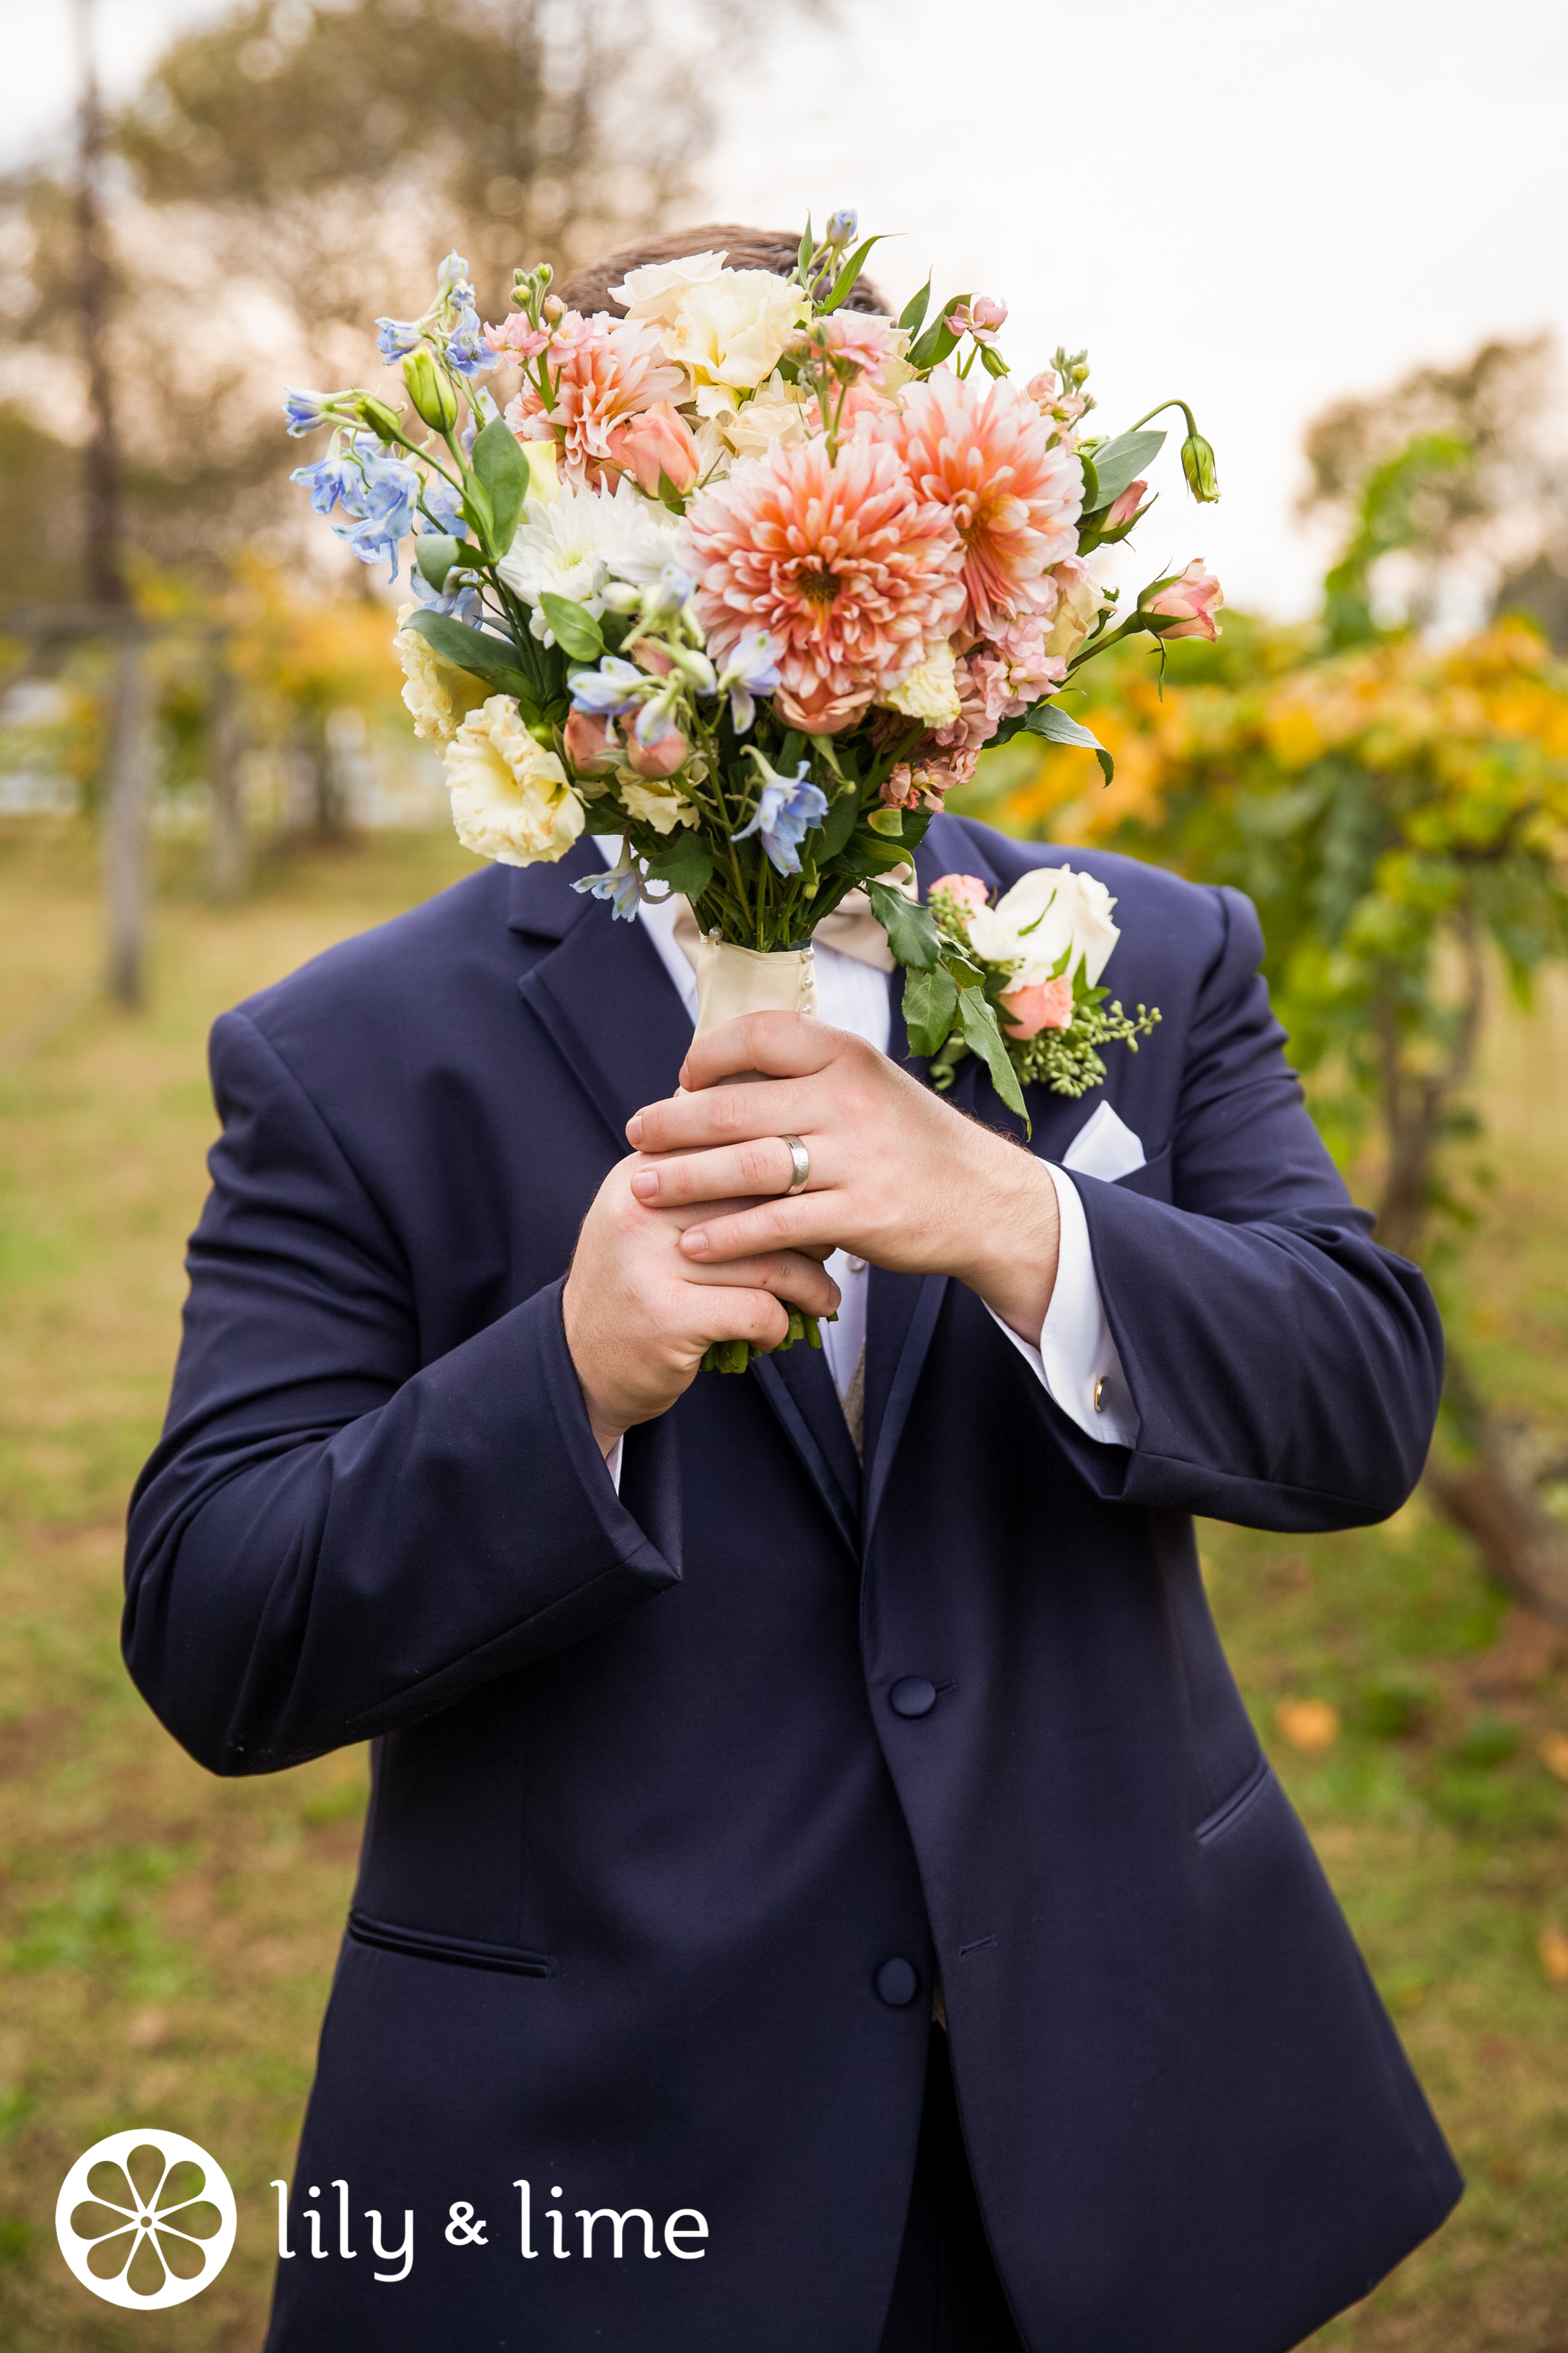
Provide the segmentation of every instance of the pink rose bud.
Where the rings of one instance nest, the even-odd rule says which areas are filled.
[[[625,648],[625,656],[646,672],[662,677],[668,676],[674,667],[673,659],[667,648],[656,640],[644,637],[638,637]]]
[[[1103,533],[1108,534],[1113,530],[1134,520],[1148,486],[1146,480],[1136,480],[1129,485],[1113,502],[1108,511],[1103,527]]]
[[[973,303],[973,315],[977,328],[997,331],[1005,324],[1008,315],[1008,305],[992,298],[981,297]]]
[[[694,487],[701,469],[696,441],[689,427],[668,401],[658,403],[630,419],[619,454],[620,462],[630,467],[642,491],[649,497],[658,497],[661,473],[682,497]]]
[[[1205,570],[1202,559],[1194,559],[1178,579],[1168,584],[1141,609],[1145,613],[1170,617],[1176,624],[1157,628],[1154,633],[1165,638],[1201,636],[1212,641],[1221,633],[1214,617],[1225,603],[1219,581]]]
[[[1072,1026],[1073,998],[1070,979],[1064,974],[1039,985],[1015,989],[1005,994],[999,1001],[1009,1017],[1005,1025],[1007,1034],[1024,1040],[1047,1029],[1065,1029]]]
[[[949,874],[942,877],[932,885],[929,896],[933,902],[940,895],[951,903],[955,911],[966,917],[984,908],[988,902],[987,886],[975,877],[960,874]]]
[[[612,719],[585,712],[573,711],[563,728],[564,751],[573,768],[579,775],[591,776],[607,773],[619,765],[624,753]]]
[[[634,731],[626,755],[627,763],[639,776],[649,779],[667,778],[679,769],[689,755],[689,746],[679,728],[672,726],[652,744],[646,744],[638,740]]]

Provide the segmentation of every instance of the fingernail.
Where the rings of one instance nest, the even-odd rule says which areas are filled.
[[[636,1197],[646,1201],[656,1198],[658,1188],[658,1177],[655,1170],[643,1170],[633,1176],[630,1187]]]
[[[691,1255],[705,1255],[709,1247],[709,1240],[704,1229],[695,1229],[688,1231],[682,1238],[682,1247]]]
[[[628,1141],[635,1149],[641,1146],[643,1127],[643,1116],[639,1111],[628,1121],[626,1132]]]

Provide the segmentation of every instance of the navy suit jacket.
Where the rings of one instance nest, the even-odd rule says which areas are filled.
[[[124,1643],[132,1675],[168,1728],[213,1771],[254,1774],[371,1738],[374,1792],[300,2161],[270,2343],[281,2353],[529,2346],[546,2353],[876,2353],[910,2190],[934,1975],[941,1972],[964,2132],[998,2266],[1027,2344],[1080,2353],[1280,2353],[1369,2287],[1445,2216],[1460,2182],[1303,1832],[1260,1752],[1205,1608],[1189,1514],[1298,1531],[1378,1521],[1420,1473],[1440,1387],[1440,1330],[1420,1275],[1373,1245],[1308,1121],[1257,970],[1262,942],[1247,902],[1104,853],[1073,852],[1120,900],[1112,993],[1162,1006],[1163,1023],[1137,1056],[1114,1049],[1103,1097],[1033,1096],[1034,1150],[1057,1160],[1103,1098],[1143,1141],[1148,1166],[1114,1184],[1078,1177],[1104,1303],[1142,1427],[1132,1450],[1091,1442],[1061,1413],[974,1296],[954,1281],[872,1273],[863,1477],[822,1358],[802,1347],[739,1378],[700,1376],[671,1413],[629,1434],[618,1498],[592,1435],[563,1335],[559,1294],[576,1230],[639,1105],[672,1090],[690,1025],[647,937],[568,887],[598,859],[584,842],[558,868],[484,871],[401,919],[343,944],[217,1023],[212,1061],[221,1118],[167,1429],[133,1499]],[[1005,883],[1056,853],[942,817],[917,863]],[[414,2261],[401,2280],[368,2246],[368,2209],[393,2247],[414,2213]],[[953,1100],[1003,1128],[1010,1119],[971,1060]],[[889,1695],[910,1676],[936,1688],[924,1714],[900,1715]],[[620,2256],[584,2213],[634,2211]]]

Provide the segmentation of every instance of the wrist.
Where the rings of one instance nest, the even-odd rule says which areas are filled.
[[[1059,1249],[1060,1219],[1055,1182],[1046,1163],[999,1137],[994,1137],[995,1157],[983,1198],[967,1224],[968,1262],[953,1271],[1005,1323],[1022,1337],[1037,1345],[1055,1285]]]

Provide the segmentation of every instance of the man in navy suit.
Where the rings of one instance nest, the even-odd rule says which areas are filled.
[[[1369,2287],[1445,2217],[1459,2179],[1301,1830],[1260,1752],[1208,1618],[1189,1514],[1300,1531],[1374,1522],[1398,1507],[1420,1472],[1440,1387],[1440,1332],[1419,1274],[1373,1245],[1309,1124],[1257,970],[1262,943],[1247,902],[1108,854],[1073,853],[1118,901],[1109,986],[1164,1015],[1142,1052],[1114,1056],[1101,1103],[1031,1091],[1032,1149],[972,1059],[942,1100],[907,1055],[894,976],[861,974],[842,1028],[778,1017],[692,1039],[669,940],[572,891],[600,857],[585,839],[558,867],[487,869],[396,922],[346,944],[218,1022],[212,1058],[221,1118],[168,1426],[132,1505],[125,1650],[138,1684],[177,1738],[215,1772],[267,1772],[368,1737],[374,1794],[298,2168],[284,2203],[273,2353],[526,2347],[546,2353],[1280,2353]],[[728,1377],[694,1370],[708,1338],[781,1334],[777,1293],[826,1309],[832,1245],[865,1319],[860,1389],[803,1345]],[[921,884],[958,871],[998,890],[1059,854],[940,817],[917,858]],[[1080,1328],[1052,1335],[1058,1278]],[[772,1084],[712,1082],[760,1063]]]

